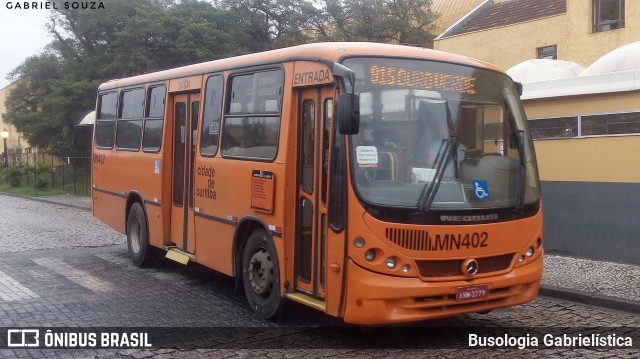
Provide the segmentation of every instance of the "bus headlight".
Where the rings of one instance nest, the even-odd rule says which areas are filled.
[[[354,246],[357,248],[363,248],[365,246],[365,242],[364,238],[360,237],[359,237],[354,240]]]
[[[370,249],[366,251],[364,256],[366,260],[371,262],[372,261],[374,260],[376,256],[376,252],[372,249]]]
[[[410,266],[408,265],[404,265],[402,268],[402,272],[404,273],[408,273],[410,269]]]
[[[396,267],[397,261],[395,257],[390,257],[386,260],[385,264],[388,269],[393,269]]]
[[[532,257],[534,254],[534,249],[533,247],[529,247],[527,250],[526,255],[528,257]]]

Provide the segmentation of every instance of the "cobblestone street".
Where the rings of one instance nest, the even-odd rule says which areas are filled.
[[[459,358],[463,356],[509,357],[638,357],[637,344],[634,349],[593,350],[564,348],[556,349],[502,349],[498,350],[459,348],[449,349],[410,349],[424,347],[431,341],[447,343],[446,333],[439,334],[432,329],[441,326],[471,328],[480,332],[484,328],[562,328],[575,334],[582,328],[636,328],[640,326],[639,315],[542,297],[527,305],[495,311],[484,315],[476,314],[411,325],[410,331],[430,333],[422,337],[410,335],[398,344],[374,343],[380,348],[357,344],[373,332],[376,339],[395,333],[373,328],[358,330],[351,328],[343,335],[332,334],[336,326],[341,326],[340,321],[292,304],[283,325],[258,319],[247,306],[243,295],[234,293],[234,280],[197,265],[184,266],[164,261],[151,268],[139,269],[128,258],[124,237],[97,221],[88,211],[0,195],[0,327],[149,327],[175,328],[170,330],[189,336],[190,328],[230,328],[236,330],[247,329],[247,348],[213,349],[207,346],[207,339],[194,336],[190,341],[200,348],[133,350],[62,350],[58,349],[0,350],[0,357],[132,357],[190,358],[203,357],[343,357],[358,358],[381,357],[442,357]],[[253,332],[256,327],[268,329]]]

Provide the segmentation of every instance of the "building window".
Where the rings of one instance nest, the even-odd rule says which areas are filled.
[[[640,112],[628,112],[624,113],[592,114],[567,117],[532,119],[528,121],[532,139],[548,139],[567,138],[587,136],[596,136],[619,135],[640,134]]]
[[[546,46],[537,48],[537,58],[540,59],[557,59],[557,45],[549,45],[551,46]]]
[[[603,115],[585,115],[581,116],[582,136],[609,135],[628,134],[635,134],[640,133],[640,112],[632,112],[630,113],[602,114]]]
[[[529,125],[533,139],[569,138],[578,136],[578,116],[568,117],[549,118],[530,120]]]
[[[624,0],[593,0],[593,33],[602,32],[617,29],[624,28]]]

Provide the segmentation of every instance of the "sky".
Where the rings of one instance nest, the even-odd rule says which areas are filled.
[[[51,42],[52,38],[46,30],[46,26],[50,10],[32,9],[8,9],[7,6],[11,3],[15,4],[15,1],[0,0],[0,89],[4,88],[12,82],[6,79],[7,74],[21,64],[27,57],[38,54],[43,50],[45,46]]]

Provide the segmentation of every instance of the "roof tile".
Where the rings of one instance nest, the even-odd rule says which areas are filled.
[[[511,0],[503,2],[491,4],[480,9],[457,28],[451,32],[446,34],[446,37],[466,33],[494,28],[523,22],[560,14],[566,13],[566,0]]]

